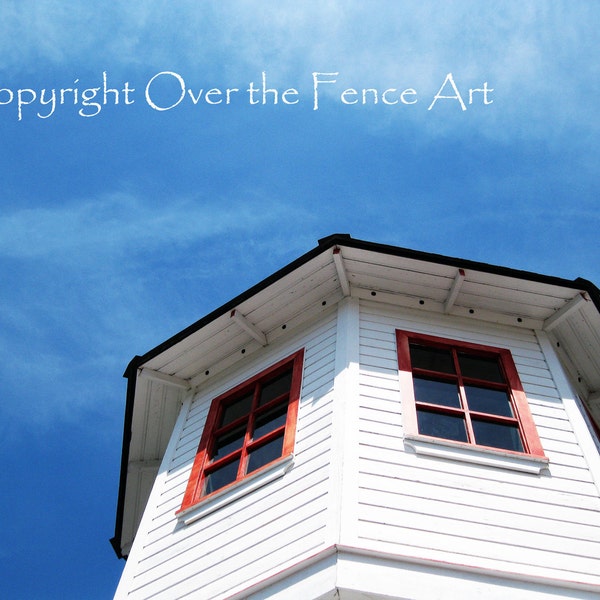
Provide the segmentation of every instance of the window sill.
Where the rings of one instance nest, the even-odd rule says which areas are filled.
[[[545,457],[541,457],[488,448],[478,447],[426,436],[416,435],[406,435],[404,439],[405,446],[418,454],[448,460],[458,461],[485,466],[505,469],[539,475],[544,469],[548,468],[549,460]]]
[[[225,506],[278,478],[282,477],[293,465],[294,455],[290,454],[247,476],[243,479],[211,494],[197,503],[177,513],[178,520],[188,525]]]

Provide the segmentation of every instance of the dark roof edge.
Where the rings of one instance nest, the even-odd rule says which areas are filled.
[[[121,459],[120,474],[114,537],[109,540],[118,558],[128,558],[122,553],[121,546],[122,532],[126,487],[126,483],[128,468],[130,443],[136,384],[136,372],[134,369],[128,378],[126,396],[123,436]]]
[[[582,278],[578,278],[573,281],[577,286],[579,288],[586,291],[590,297],[592,301],[600,313],[600,289],[594,284],[590,281],[586,279]]]
[[[301,256],[250,288],[141,356],[137,355],[131,360],[124,373],[128,381],[126,401],[122,456],[115,531],[115,535],[110,541],[118,557],[124,558],[120,549],[130,440],[137,369],[143,364],[184,339],[220,316],[230,311],[246,300],[295,270],[328,249],[337,246],[342,246],[455,267],[467,270],[475,270],[492,274],[586,291],[600,313],[600,290],[590,281],[580,278],[571,280],[469,260],[457,258],[355,239],[348,234],[338,234],[327,236],[318,240],[318,246]]]
[[[338,244],[347,245],[347,241],[352,239],[349,234],[335,234],[319,240],[319,245],[250,288],[176,334],[141,356],[135,356],[128,365],[124,373],[124,377],[130,377],[140,365],[155,357],[167,349],[189,336],[220,316],[230,311],[246,300],[311,260],[325,250]]]
[[[552,276],[543,275],[527,271],[497,266],[491,264],[430,253],[355,239],[348,234],[333,234],[318,240],[318,246],[277,271],[226,303],[141,356],[135,356],[129,364],[123,376],[128,377],[141,365],[200,329],[213,320],[235,308],[241,303],[293,271],[327,249],[339,245],[407,258],[484,272],[504,276],[575,289],[581,289],[589,293],[596,306],[600,312],[600,290],[589,281],[581,278],[570,280]]]
[[[552,276],[540,274],[529,271],[499,266],[481,262],[420,251],[394,246],[352,239],[347,244],[338,239],[337,244],[391,255],[460,268],[474,270],[491,274],[526,280],[545,284],[571,288],[586,291],[594,299],[594,303],[600,311],[600,290],[588,280],[581,278],[577,278],[573,280]]]

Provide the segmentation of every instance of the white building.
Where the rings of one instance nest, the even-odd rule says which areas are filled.
[[[600,291],[586,280],[567,280],[361,241],[339,234],[320,240],[318,247],[128,365],[128,385],[122,467],[115,537],[111,541],[118,555],[128,557],[116,598],[277,599],[529,599],[600,598],[600,460],[596,424],[600,419]]]

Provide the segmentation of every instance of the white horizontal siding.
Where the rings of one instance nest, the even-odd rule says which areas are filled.
[[[204,599],[224,597],[241,586],[250,585],[299,557],[309,555],[324,546],[327,521],[327,495],[329,490],[330,444],[332,413],[331,405],[335,363],[336,313],[331,310],[320,322],[293,337],[286,345],[266,349],[260,361],[252,356],[248,365],[225,374],[194,398],[173,446],[167,469],[158,479],[133,549],[127,563],[122,586],[123,598],[181,598],[190,595]],[[211,400],[217,396],[301,347],[305,348],[302,388],[297,424],[294,466],[285,476],[186,526],[178,521],[175,514],[180,507]]]
[[[318,324],[295,336],[285,346],[277,344],[227,370],[196,395],[169,448],[170,457],[160,473],[126,569],[122,590],[127,589],[131,598],[227,598],[326,548],[339,525],[343,543],[376,552],[510,573],[523,577],[540,577],[600,585],[600,499],[588,463],[544,355],[533,332],[454,317],[432,316],[421,312],[360,301],[358,393],[351,392],[333,413],[337,326],[335,312],[326,313]],[[546,454],[550,460],[550,474],[539,476],[422,456],[405,451],[395,337],[396,328],[511,349]],[[304,375],[297,430],[294,467],[284,477],[185,527],[176,520],[211,399],[301,347],[305,347]],[[331,469],[344,471],[337,492]],[[331,436],[342,425],[344,434]],[[344,514],[334,516],[332,506]]]
[[[145,592],[144,597],[162,596],[179,599],[192,591],[202,590],[202,597],[212,598],[235,584],[240,584],[284,563],[296,554],[315,548],[320,543],[312,533],[324,529],[324,518],[315,520],[314,515],[323,515],[325,505],[322,496],[311,495],[307,499],[301,495],[296,497],[298,506],[290,513],[282,506],[261,510],[257,505],[254,509],[255,514],[249,515],[249,510],[245,510],[224,527],[221,521],[207,531],[202,527],[202,535],[194,536],[195,543],[182,553],[172,554],[172,546],[168,547],[171,560],[157,562],[155,556],[151,570],[135,578],[132,592]],[[276,561],[266,560],[270,550],[277,549]],[[260,498],[264,504],[269,497]]]
[[[361,306],[359,465],[358,520],[355,543],[368,549],[521,574],[600,584],[600,500],[598,491],[542,351],[533,332],[520,329],[481,324],[457,318],[436,316],[363,302]],[[398,376],[395,329],[400,329],[510,349],[522,382],[546,454],[550,460],[549,475],[538,476],[421,456],[405,451],[402,438],[401,395]]]

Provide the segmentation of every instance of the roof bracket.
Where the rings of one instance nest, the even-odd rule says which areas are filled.
[[[465,271],[459,268],[456,274],[451,288],[444,304],[444,313],[448,314],[453,307],[461,288],[465,278]]]
[[[344,296],[350,296],[350,285],[346,273],[340,248],[336,246],[333,250],[333,257],[338,277],[342,290]]]
[[[184,389],[190,389],[190,382],[184,379],[148,368],[144,367],[139,372],[140,377],[147,378],[165,384]]]
[[[550,331],[556,327],[561,322],[569,316],[575,311],[578,310],[582,303],[587,301],[583,293],[578,293],[578,294],[544,321],[543,328],[544,331]]]
[[[239,326],[250,335],[264,347],[268,345],[268,342],[265,333],[253,324],[240,312],[236,309],[233,309],[230,314],[230,317],[234,319]]]

